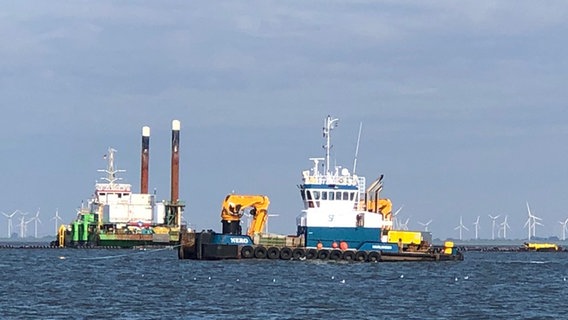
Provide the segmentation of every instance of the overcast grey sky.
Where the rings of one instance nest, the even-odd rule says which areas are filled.
[[[566,139],[568,135],[566,75],[568,70],[568,4],[564,1],[323,1],[4,1],[0,13],[0,67],[1,211],[10,212],[19,209],[33,214],[41,207],[39,235],[53,234],[53,216],[57,207],[67,223],[75,216],[75,209],[92,194],[94,183],[105,164],[102,156],[110,145],[117,150],[117,166],[126,170],[125,180],[139,190],[141,126],[150,125],[150,189],[156,188],[160,199],[169,199],[170,126],[173,119],[181,120],[180,196],[187,201],[186,217],[195,228],[220,230],[220,205],[227,192],[262,193],[271,197],[271,212],[280,215],[269,220],[270,231],[295,234],[295,219],[302,207],[297,186],[301,171],[311,167],[308,157],[323,156],[321,129],[325,115],[340,117],[340,125],[334,132],[334,155],[339,165],[352,166],[359,123],[363,124],[357,172],[371,180],[385,173],[384,196],[390,198],[413,229],[422,229],[418,222],[433,219],[430,229],[436,238],[458,237],[457,225],[461,215],[470,231],[463,238],[473,238],[473,221],[480,215],[480,237],[491,238],[489,214],[509,215],[510,237],[526,237],[526,200],[543,222],[536,235],[562,235],[559,221],[568,218]],[[6,219],[0,217],[0,237],[7,235]]]

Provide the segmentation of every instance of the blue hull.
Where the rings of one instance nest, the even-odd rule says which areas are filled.
[[[304,234],[306,247],[317,247],[319,241],[322,243],[323,247],[332,247],[332,243],[338,243],[342,241],[347,242],[349,248],[356,249],[360,247],[367,242],[373,242],[375,243],[380,242],[381,228],[344,227],[304,227],[299,230],[300,234]]]

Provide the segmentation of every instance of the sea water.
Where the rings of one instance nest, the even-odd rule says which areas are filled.
[[[150,250],[42,249],[0,249],[0,319],[459,319],[553,319],[568,318],[566,303],[568,295],[568,253],[492,252],[466,252],[464,261],[457,262],[359,263],[308,261],[253,260],[202,261],[178,260],[176,251],[169,249]]]

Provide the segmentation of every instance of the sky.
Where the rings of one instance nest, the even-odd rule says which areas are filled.
[[[567,80],[568,45],[564,38],[568,31],[568,3],[561,1],[315,1],[3,1],[0,16],[0,176],[1,212],[20,210],[32,216],[39,210],[38,236],[53,235],[55,210],[68,223],[75,217],[77,208],[90,197],[106,163],[103,157],[109,147],[117,149],[116,166],[126,170],[122,178],[139,191],[141,127],[150,126],[150,190],[156,189],[158,199],[169,199],[171,134],[171,120],[181,120],[180,167],[180,197],[187,202],[185,217],[194,228],[221,230],[220,213],[222,200],[228,193],[265,194],[271,199],[269,232],[295,234],[296,217],[302,208],[298,187],[302,171],[311,168],[310,157],[323,157],[321,126],[327,114],[339,118],[339,127],[333,131],[333,162],[352,168],[360,123],[362,127],[356,171],[370,182],[381,174],[385,175],[382,196],[391,199],[402,220],[409,219],[409,229],[423,230],[419,222],[433,221],[428,227],[435,238],[457,238],[460,216],[467,229],[462,238],[474,238],[474,221],[480,216],[479,238],[491,238],[491,215],[509,216],[508,238],[526,238],[527,201],[542,221],[536,236],[562,236],[560,222],[568,218],[568,151],[564,143],[568,136]],[[0,238],[7,235],[7,220],[0,216]]]

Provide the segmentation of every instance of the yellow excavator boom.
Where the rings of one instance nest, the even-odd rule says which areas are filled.
[[[249,236],[253,236],[254,234],[262,232],[266,224],[268,213],[268,207],[270,203],[269,198],[263,195],[244,195],[230,194],[223,200],[221,215],[222,221],[240,222],[240,221],[245,210],[250,208],[250,213],[253,218],[247,233]]]

